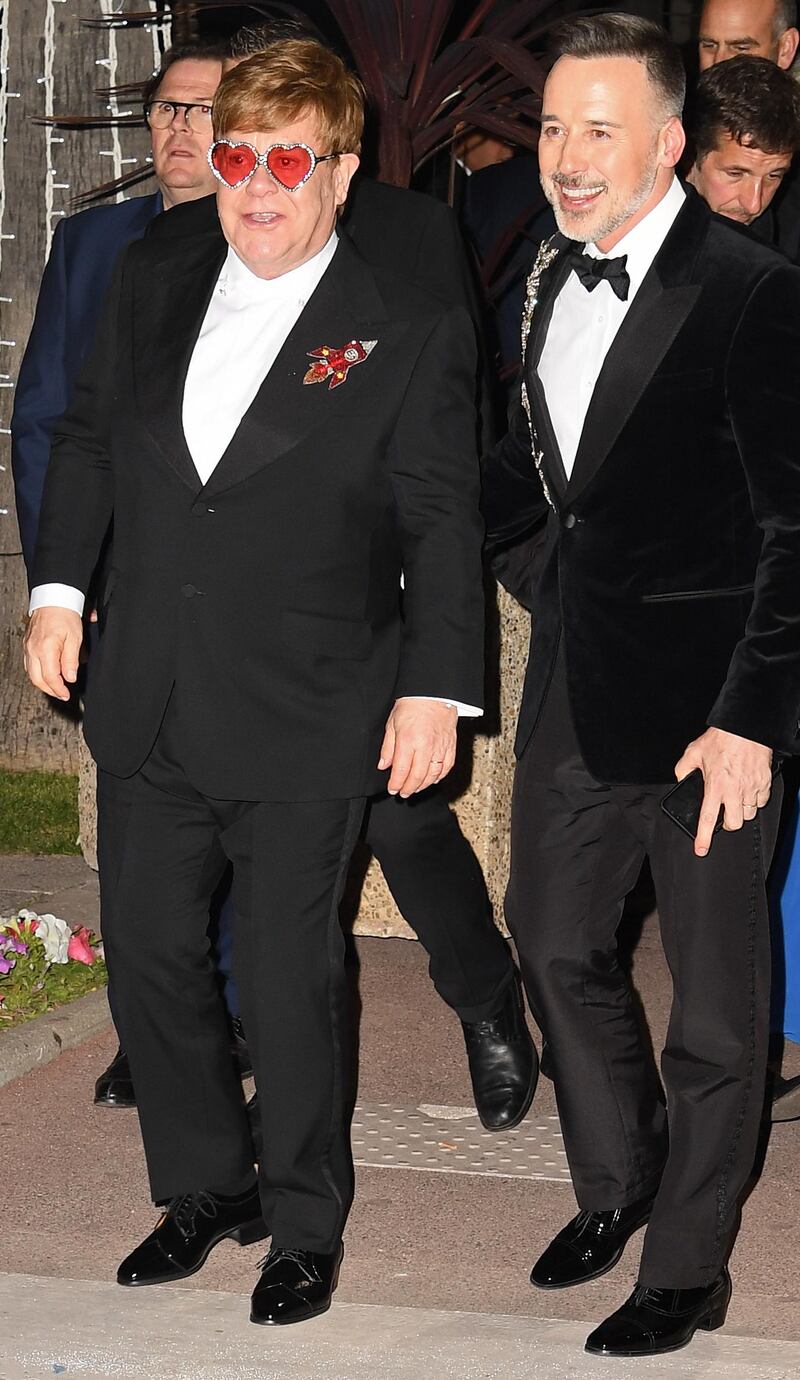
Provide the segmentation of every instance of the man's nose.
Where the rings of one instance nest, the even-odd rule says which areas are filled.
[[[258,197],[273,194],[278,190],[274,180],[263,166],[259,163],[246,185],[248,193]]]
[[[561,173],[569,174],[585,171],[587,167],[587,160],[582,143],[576,135],[567,134],[562,143],[559,157],[558,168]]]
[[[739,187],[739,198],[740,204],[747,214],[755,218],[762,213],[764,202],[764,191],[762,182],[755,179],[751,181],[746,181]]]
[[[189,118],[190,111],[183,107],[177,107],[174,111],[169,127],[172,130],[182,131],[191,129]]]

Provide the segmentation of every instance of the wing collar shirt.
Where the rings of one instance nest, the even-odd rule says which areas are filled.
[[[589,293],[573,271],[569,274],[555,302],[538,368],[555,434],[567,476],[571,475],[587,412],[597,380],[608,352],[643,281],[685,201],[685,192],[676,177],[660,202],[606,254],[591,243],[586,245],[585,253],[597,258],[626,256],[630,285],[627,301],[620,301],[607,281],[602,281]]]
[[[306,262],[272,280],[256,277],[229,246],[190,361],[183,394],[182,421],[187,445],[201,482],[206,485],[304,308],[334,257],[338,242],[335,230],[322,250]],[[84,597],[80,590],[61,584],[46,584],[33,589],[28,612],[44,606],[59,606],[83,614]],[[443,701],[454,705],[462,715],[479,716],[481,710],[452,701]]]

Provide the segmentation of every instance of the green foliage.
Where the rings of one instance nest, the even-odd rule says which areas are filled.
[[[77,843],[78,829],[78,782],[76,776],[57,773],[0,771],[0,853],[78,854],[80,850]]]
[[[65,964],[47,964],[44,947],[39,939],[28,939],[29,951],[27,956],[17,956],[14,968],[6,975],[0,977],[0,1030],[10,1025],[15,1025],[51,1010],[106,985],[108,977],[105,963],[99,958],[91,965],[71,960]]]

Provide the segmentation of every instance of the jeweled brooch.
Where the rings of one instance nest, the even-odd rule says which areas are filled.
[[[368,341],[354,340],[348,342],[345,346],[338,348],[323,346],[307,352],[309,357],[315,361],[308,369],[303,379],[303,384],[314,384],[329,381],[329,390],[336,388],[346,381],[349,369],[365,361],[378,342],[376,340]]]

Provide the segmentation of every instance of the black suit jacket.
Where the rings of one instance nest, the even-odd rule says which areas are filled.
[[[208,483],[201,486],[182,433],[181,410],[186,369],[227,247],[218,237],[136,243],[122,260],[93,355],[55,440],[46,486],[36,561],[35,582],[61,581],[85,590],[112,511],[115,537],[102,634],[87,700],[84,733],[99,766],[122,777],[137,771],[153,744],[170,692],[179,700],[182,763],[194,784],[209,796],[234,799],[325,799],[374,793],[385,781],[375,767],[386,715],[397,695],[432,695],[481,704],[483,624],[477,470],[472,402],[474,343],[469,318],[417,293],[404,282],[370,270],[345,237]],[[303,383],[312,349],[345,345],[352,338],[378,342],[340,387]],[[399,607],[401,571],[405,579],[404,620]]]
[[[536,725],[560,639],[564,641],[571,709],[585,762],[600,781],[666,783],[688,743],[710,724],[789,753],[797,748],[800,686],[800,270],[726,220],[712,215],[698,197],[690,193],[630,309],[599,374],[570,479],[567,483],[536,370],[555,298],[570,269],[563,250],[544,274],[528,342],[525,373],[543,456],[542,473],[554,506],[549,508],[532,461],[528,420],[519,406],[509,434],[485,462],[485,509],[491,550],[499,554],[523,540],[548,515],[547,546],[534,606],[534,635],[518,729],[517,752],[523,751]]]

